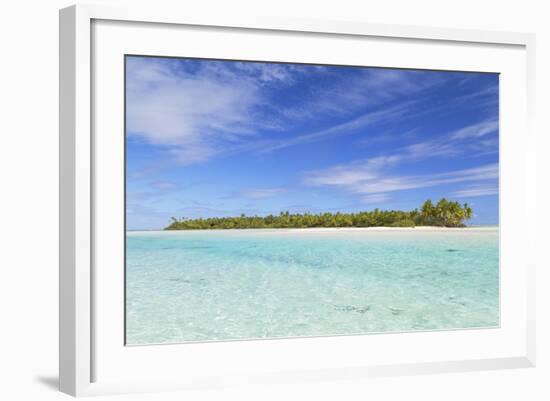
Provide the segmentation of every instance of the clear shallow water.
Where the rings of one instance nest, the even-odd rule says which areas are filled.
[[[380,332],[489,327],[499,326],[499,283],[498,232],[497,228],[438,231],[407,230],[403,231],[310,232],[287,230],[197,231],[159,232],[127,232],[126,304],[127,308],[127,344],[136,344],[349,334]]]

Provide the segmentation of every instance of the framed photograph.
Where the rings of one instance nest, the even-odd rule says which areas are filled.
[[[456,30],[344,22],[267,19],[240,20],[137,9],[116,9],[100,6],[74,6],[60,11],[60,389],[72,395],[201,388],[241,385],[534,366],[534,258],[535,186],[534,133],[532,129],[534,36],[526,34]]]

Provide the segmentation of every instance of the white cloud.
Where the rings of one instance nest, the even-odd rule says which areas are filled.
[[[390,107],[379,110],[368,112],[360,116],[343,123],[335,125],[326,129],[307,134],[297,136],[287,140],[280,141],[274,144],[266,146],[262,152],[268,152],[292,146],[313,142],[335,136],[342,135],[351,134],[358,130],[380,122],[394,120],[410,112],[412,104],[410,101],[396,106]]]
[[[186,165],[205,162],[222,151],[220,148],[214,146],[203,140],[204,141],[191,142],[184,145],[170,148],[168,152],[177,163],[184,165]]]
[[[324,170],[314,171],[306,173],[304,182],[309,185],[318,186],[323,186],[327,185],[340,186],[351,188],[366,182],[380,178],[380,170],[385,167],[399,163],[400,157],[396,155],[391,156],[381,156],[362,161],[358,161],[343,165],[334,166]]]
[[[494,180],[498,179],[498,164],[490,164],[478,167],[434,174],[418,175],[391,175],[387,169],[403,160],[398,155],[383,157],[379,157],[359,162],[336,166],[323,170],[305,173],[304,184],[315,186],[329,186],[336,187],[351,193],[370,196],[376,194],[381,198],[390,192],[431,187],[455,183]]]
[[[435,139],[430,140],[413,144],[403,148],[404,157],[420,159],[425,158],[447,156],[454,156],[465,153],[469,153],[471,155],[488,153],[498,149],[498,138],[489,137],[490,135],[498,133],[498,120],[490,119],[471,124],[442,135]]]
[[[271,63],[262,63],[241,62],[235,63],[235,67],[251,75],[265,83],[279,83],[283,82],[290,83],[294,81],[294,74],[297,70],[296,66],[291,64]]]
[[[386,69],[350,69],[353,73],[345,76],[335,75],[335,79],[326,79],[327,85],[317,85],[310,88],[308,94],[301,94],[295,104],[280,104],[271,101],[266,91],[270,85],[292,85],[300,74],[314,70],[318,73],[330,75],[332,70],[322,67],[272,63],[232,62],[210,61],[206,63],[188,62],[183,60],[132,57],[127,60],[127,127],[129,135],[136,135],[165,151],[179,164],[201,163],[222,155],[246,152],[269,152],[297,145],[320,141],[336,136],[360,133],[372,125],[398,121],[426,112],[418,109],[418,101],[407,100],[413,92],[417,100],[425,90],[445,82],[444,75],[420,71],[409,71]],[[475,140],[479,152],[494,147],[494,141],[486,137],[499,129],[497,120],[489,120],[446,134],[440,139],[414,144],[402,149],[405,158],[452,155],[475,145],[471,144],[463,148],[454,146],[453,142]],[[347,121],[316,131],[280,140],[275,139],[270,133],[292,127],[296,121],[324,117],[348,117]],[[357,116],[358,111],[371,110]]]
[[[152,183],[151,182],[151,186],[156,189],[163,190],[168,190],[177,188],[178,184],[172,181],[156,181]]]
[[[464,127],[452,133],[449,138],[451,140],[460,140],[470,138],[477,138],[491,134],[497,132],[499,128],[499,124],[498,119],[490,119],[488,120],[479,122],[479,123]]]
[[[289,85],[295,82],[297,75],[314,70],[318,72],[324,69],[314,67],[305,69],[293,64],[213,61],[204,62],[190,61],[183,59],[166,59],[150,57],[129,57],[127,61],[127,128],[129,135],[139,136],[149,143],[166,150],[178,164],[189,164],[205,162],[219,155],[251,151],[273,144],[271,140],[259,137],[259,132],[277,131],[284,128],[288,118],[282,110],[272,110],[268,113],[263,108],[273,107],[267,95],[269,85]]]
[[[462,198],[478,197],[483,196],[495,195],[499,193],[498,187],[494,182],[489,184],[480,184],[471,186],[471,187],[456,191],[451,194],[453,197]]]
[[[257,119],[251,118],[259,101],[259,88],[253,81],[222,73],[222,69],[208,68],[202,72],[189,74],[181,69],[175,69],[171,60],[128,58],[127,95],[127,127],[129,134],[140,136],[153,145],[169,147],[170,151],[180,163],[191,163],[203,161],[218,153],[225,143],[235,143],[253,134],[257,124]]]
[[[371,194],[373,195],[368,195],[363,197],[362,200],[364,203],[372,204],[376,204],[386,202],[390,200],[391,198],[389,195],[385,194]]]
[[[384,193],[419,188],[431,187],[459,182],[498,179],[498,164],[492,164],[475,168],[437,174],[404,176],[391,174],[391,168],[399,164],[438,157],[463,154],[467,152],[471,157],[475,152],[482,153],[494,150],[496,145],[494,141],[489,139],[482,143],[478,140],[474,147],[470,146],[469,139],[483,137],[498,132],[498,122],[492,119],[472,124],[443,135],[437,139],[420,142],[403,147],[393,154],[379,156],[364,160],[354,161],[347,164],[334,166],[321,170],[307,172],[304,176],[304,184],[318,186],[336,186],[353,193],[364,194]]]
[[[417,158],[455,155],[469,149],[474,149],[479,152],[495,148],[495,140],[489,140],[482,141],[478,139],[498,132],[498,120],[490,118],[461,128],[451,132],[443,134],[437,139],[425,141],[410,145],[402,149],[404,154],[410,158]],[[416,103],[412,101],[399,103],[395,106],[388,107],[368,112],[360,116],[347,121],[316,132],[300,135],[293,138],[266,145],[261,152],[268,152],[292,146],[323,140],[334,136],[355,134],[357,130],[364,129],[372,125],[388,122],[394,122],[415,114],[414,107]],[[466,142],[474,138],[476,143],[471,143],[456,147],[457,142]]]
[[[443,83],[446,79],[441,75],[435,75],[430,72],[423,71],[375,68],[355,69],[356,75],[346,76],[345,80],[338,81],[331,86],[323,85],[315,88],[311,95],[313,99],[291,109],[279,110],[282,114],[296,118],[318,118],[323,115],[338,116],[354,116],[345,122],[330,127],[319,131],[305,134],[267,146],[263,151],[268,152],[288,147],[322,140],[335,136],[357,133],[357,131],[378,123],[395,122],[401,119],[418,115],[419,111],[415,109],[417,101],[405,100],[412,92],[417,99],[427,90]],[[370,109],[358,117],[357,112]]]
[[[261,199],[274,197],[288,192],[288,190],[284,188],[258,188],[256,189],[247,189],[240,191],[236,194],[238,197],[256,199]]]
[[[474,107],[478,109],[484,109],[488,107],[493,107],[498,105],[499,99],[498,95],[499,87],[498,83],[493,85],[484,87],[476,91],[467,93],[463,95],[455,97],[452,103],[462,105],[460,106]],[[468,80],[471,82],[474,75]]]
[[[352,188],[353,191],[359,193],[380,193],[397,191],[411,189],[431,187],[448,184],[463,182],[498,179],[498,164],[490,164],[483,166],[474,168],[459,170],[437,174],[409,176],[389,176],[362,182]]]

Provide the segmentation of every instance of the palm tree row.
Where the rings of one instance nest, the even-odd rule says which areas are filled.
[[[464,227],[464,221],[471,219],[473,212],[472,208],[466,203],[462,205],[455,201],[449,201],[443,198],[434,205],[431,200],[424,201],[420,209],[408,211],[374,209],[373,211],[364,211],[353,213],[322,213],[318,214],[282,212],[278,215],[256,216],[247,216],[243,214],[237,217],[218,217],[191,219],[182,218],[180,219],[172,218],[172,223],[164,230],[195,230],[218,229],[276,228],[301,228],[324,227],[404,227],[427,226],[458,227]]]

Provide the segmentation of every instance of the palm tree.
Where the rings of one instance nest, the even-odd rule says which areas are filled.
[[[434,215],[435,209],[433,204],[431,200],[429,199],[425,201],[421,207],[421,212],[424,217],[431,217]]]
[[[463,207],[464,211],[464,218],[467,220],[471,219],[473,216],[473,209],[467,204],[469,203],[464,203]]]

